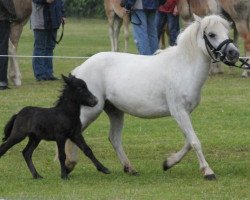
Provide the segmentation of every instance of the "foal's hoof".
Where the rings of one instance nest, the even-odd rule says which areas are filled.
[[[102,168],[98,171],[100,171],[105,174],[110,174],[112,172],[108,169],[106,168]]]
[[[67,176],[62,176],[60,177],[64,180],[69,180],[69,177]]]
[[[169,167],[167,160],[163,162],[163,170],[166,171],[172,167],[170,165]]]
[[[208,174],[210,175],[206,175],[205,174],[204,179],[211,181],[216,180],[216,178],[215,174]]]
[[[43,177],[41,175],[37,174],[36,174],[32,177],[35,179],[43,179]]]

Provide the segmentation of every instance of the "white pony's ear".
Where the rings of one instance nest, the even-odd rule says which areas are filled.
[[[202,18],[193,13],[194,20],[200,23],[202,19]]]

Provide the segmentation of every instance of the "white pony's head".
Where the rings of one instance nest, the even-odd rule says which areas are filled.
[[[206,55],[210,56],[214,61],[221,61],[228,65],[234,64],[238,61],[239,57],[239,51],[237,47],[233,44],[229,37],[229,33],[230,27],[229,22],[217,15],[212,15],[201,18],[195,15],[194,16],[196,23],[199,23],[199,27],[197,37],[198,45]]]

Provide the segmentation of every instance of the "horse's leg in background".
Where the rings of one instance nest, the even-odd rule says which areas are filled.
[[[245,55],[247,57],[249,57],[250,55],[250,31],[248,27],[248,21],[238,21],[240,22],[236,22],[236,27],[240,36],[242,37],[244,41]],[[242,74],[242,77],[249,77],[250,75],[250,70],[244,70]]]
[[[233,41],[234,39],[234,43],[238,48],[239,42],[239,34],[236,28],[236,26],[234,22],[233,24],[233,29],[234,37]],[[235,72],[235,67],[231,66],[227,66],[229,67],[229,74],[233,74],[234,70]]]
[[[115,15],[114,18],[114,51],[117,52],[119,51],[119,39],[120,29],[123,21],[119,16]]]
[[[14,46],[10,40],[9,41],[9,45],[8,54],[12,56],[9,58],[10,64],[9,62],[8,75],[9,77],[16,86],[21,86],[21,74],[17,57],[14,57],[17,55],[17,51],[15,46]]]
[[[11,24],[10,39],[11,42],[9,48],[9,54],[15,56],[17,53],[18,44],[21,34],[22,33],[24,24],[26,24],[26,21],[22,23],[17,23],[15,22]],[[18,61],[16,57],[12,57],[10,58],[9,73],[9,77],[17,87],[21,85],[21,74]]]
[[[29,139],[28,143],[22,152],[23,156],[30,171],[34,179],[44,178],[37,172],[37,171],[33,163],[32,159],[32,155],[34,151],[37,147],[39,144],[41,140],[37,138],[33,137],[29,137]]]
[[[124,30],[124,37],[125,41],[124,52],[128,52],[129,35],[129,25],[130,23],[128,14],[125,14],[123,18]]]
[[[111,45],[111,50],[114,51],[115,51],[114,40],[114,20],[115,14],[112,10],[112,12],[110,11],[108,19],[109,23],[109,34]]]
[[[125,172],[132,175],[136,175],[138,174],[131,164],[124,151],[122,145],[122,131],[124,119],[124,113],[112,105],[110,104],[106,104],[104,110],[107,114],[109,118],[110,122],[110,126],[109,139],[113,147],[116,152],[121,163],[124,168],[124,172]]]
[[[186,141],[185,145],[182,150],[173,156],[172,156],[164,162],[164,169],[168,169],[178,162],[180,162],[180,161],[190,148],[189,145],[194,149],[197,155],[199,162],[200,168],[204,175],[204,178],[210,180],[216,179],[216,178],[213,171],[212,170],[209,166],[203,154],[200,142],[194,131],[189,115],[184,108],[172,105],[172,107],[170,107],[171,111],[171,114],[175,119],[182,130],[187,141]],[[169,167],[168,164],[171,160],[172,161],[172,164],[171,162]],[[172,160],[175,160],[176,158],[176,162],[173,162]]]

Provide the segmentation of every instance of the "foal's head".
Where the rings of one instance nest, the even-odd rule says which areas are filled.
[[[74,100],[81,105],[87,106],[94,107],[98,102],[97,98],[89,91],[86,82],[81,79],[76,78],[75,76],[69,75],[69,77],[65,77],[63,74],[62,77],[65,83],[66,83],[65,87],[63,91],[63,96],[67,95],[69,96],[65,98],[75,99]]]

